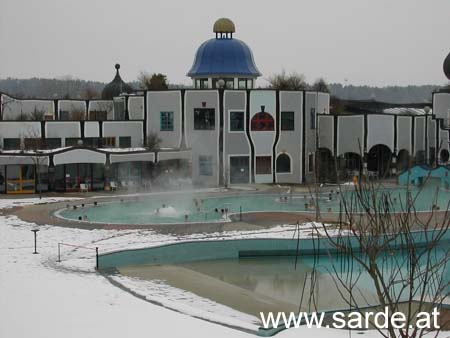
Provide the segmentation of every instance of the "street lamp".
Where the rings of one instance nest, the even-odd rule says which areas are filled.
[[[39,229],[33,229],[31,230],[34,234],[34,250],[33,254],[38,254],[37,249],[37,231],[38,233]]]

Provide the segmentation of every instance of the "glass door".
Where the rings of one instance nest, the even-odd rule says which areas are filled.
[[[35,193],[35,180],[34,165],[11,165],[7,167],[7,193],[11,194],[30,193]]]

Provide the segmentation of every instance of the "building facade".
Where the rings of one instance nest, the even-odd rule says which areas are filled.
[[[248,46],[233,37],[235,26],[229,19],[219,19],[214,26],[215,37],[200,46],[189,74],[194,82],[194,89],[132,92],[120,77],[118,64],[114,80],[106,86],[102,98],[97,100],[41,99],[20,99],[0,92],[0,193],[32,193],[38,191],[79,191],[82,187],[91,190],[109,189],[115,186],[139,187],[153,182],[161,175],[171,175],[182,167],[195,185],[212,187],[231,184],[267,183],[296,184],[319,182],[334,182],[360,175],[383,177],[395,175],[414,164],[449,165],[450,115],[450,88],[445,88],[433,94],[433,109],[389,109],[379,113],[330,115],[330,97],[328,93],[309,91],[289,91],[253,89],[255,79],[260,75]],[[444,72],[450,78],[450,55],[444,63]]]

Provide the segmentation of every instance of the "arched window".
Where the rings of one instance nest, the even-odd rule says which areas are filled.
[[[254,131],[273,131],[274,129],[274,120],[272,116],[269,113],[265,112],[260,112],[256,114],[252,117],[251,124],[251,130]]]
[[[290,157],[286,154],[281,154],[277,157],[276,164],[276,172],[279,173],[290,173],[291,171],[291,164]]]

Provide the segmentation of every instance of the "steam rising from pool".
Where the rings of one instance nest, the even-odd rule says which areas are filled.
[[[178,217],[182,215],[186,214],[186,212],[183,213],[171,206],[165,206],[167,207],[162,207],[160,208],[155,210],[154,213],[156,215],[160,215],[166,217]]]

